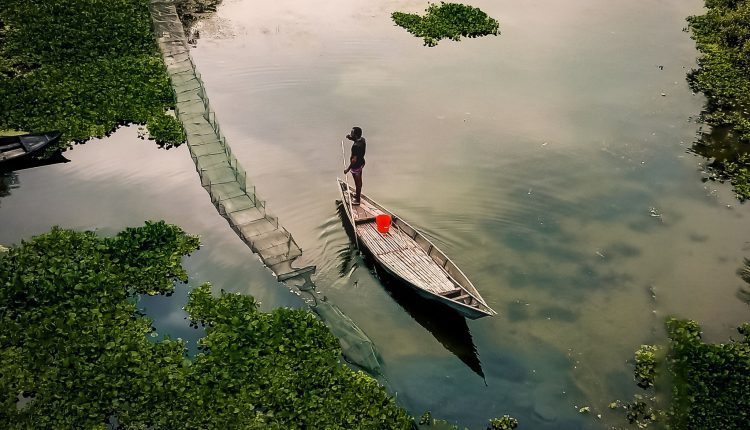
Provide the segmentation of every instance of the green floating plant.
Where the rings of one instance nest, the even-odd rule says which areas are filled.
[[[641,345],[639,349],[635,352],[635,375],[638,385],[642,388],[647,388],[653,386],[656,375],[657,352],[659,352],[659,348],[654,345]]]
[[[114,428],[127,429],[411,429],[413,420],[372,377],[339,364],[340,345],[321,320],[303,309],[278,309],[270,313],[260,312],[253,297],[239,294],[212,294],[208,283],[191,290],[186,310],[193,326],[204,325],[206,335],[199,340],[199,353],[188,356],[185,341],[166,338],[155,342],[153,323],[136,308],[136,294],[170,294],[174,282],[187,280],[180,258],[200,246],[198,238],[187,234],[178,227],[159,221],[128,229],[112,238],[101,238],[92,232],[78,232],[59,228],[10,248],[0,260],[0,429]]]
[[[462,4],[441,2],[440,4],[430,3],[424,16],[400,12],[393,12],[391,16],[396,25],[404,28],[415,36],[423,38],[425,46],[436,46],[440,40],[446,38],[456,41],[460,40],[461,36],[473,38],[488,35],[496,35],[500,34],[498,21],[490,17],[478,8]]]
[[[487,430],[510,430],[515,429],[518,425],[518,421],[514,418],[508,415],[504,415],[500,418],[495,418],[491,419]]]
[[[167,113],[175,106],[175,99],[164,64],[155,42],[147,0],[4,0],[0,9],[0,128],[40,132],[56,129],[62,131],[61,148],[72,142],[82,142],[94,137],[104,137],[121,125],[131,123],[146,124],[152,138],[162,145],[172,146],[181,144],[185,139],[181,123]]]
[[[647,390],[647,395],[636,394],[631,402],[622,403],[618,401],[610,403],[610,409],[622,409],[629,422],[643,428],[659,422],[665,428],[680,430],[685,429],[745,429],[750,421],[750,323],[744,323],[737,328],[740,338],[732,339],[726,343],[706,343],[702,340],[700,327],[696,321],[670,318],[665,322],[669,341],[666,346],[656,346],[642,345],[636,352],[636,377],[639,386]],[[655,394],[657,389],[663,393],[671,392],[671,400],[666,409],[658,404]]]
[[[688,28],[702,56],[698,60],[698,67],[688,74],[688,80],[693,91],[703,93],[706,98],[706,106],[699,120],[711,127],[693,147],[693,151],[711,160],[708,167],[713,179],[732,182],[737,199],[743,201],[750,199],[750,0],[706,0],[706,14],[688,17]]]

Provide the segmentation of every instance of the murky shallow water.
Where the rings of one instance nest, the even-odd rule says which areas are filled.
[[[703,98],[691,94],[683,78],[696,59],[692,41],[682,30],[685,16],[700,12],[700,1],[652,0],[635,2],[557,1],[472,2],[501,21],[501,36],[423,48],[420,41],[392,24],[388,15],[395,10],[420,12],[426,5],[415,1],[331,1],[322,5],[294,0],[260,4],[246,0],[226,0],[215,19],[205,25],[193,55],[226,137],[268,204],[304,250],[303,261],[319,266],[315,284],[372,337],[384,359],[386,384],[414,415],[426,410],[472,428],[482,428],[489,418],[508,413],[518,418],[525,429],[602,428],[605,423],[621,423],[605,405],[636,392],[629,361],[638,345],[663,338],[662,319],[671,314],[700,321],[708,340],[725,341],[750,314],[735,294],[742,281],[734,274],[750,251],[749,208],[735,204],[728,186],[701,183],[697,159],[686,153],[699,127],[690,121],[702,108]],[[209,280],[218,288],[254,294],[266,308],[300,305],[300,300],[275,281],[217,214],[200,184],[186,148],[164,151],[136,138],[134,129],[123,129],[106,142],[87,144],[68,153],[71,163],[17,172],[20,185],[0,201],[0,243],[8,244],[47,230],[53,224],[77,228],[97,228],[108,234],[149,219],[165,219],[201,236],[205,247],[186,260],[192,285]],[[424,231],[466,272],[499,316],[468,322],[432,312],[432,308],[382,284],[353,250],[337,213],[335,179],[342,171],[341,139],[354,123],[362,126],[369,141],[364,191]],[[143,300],[162,332],[190,338],[181,308],[187,288],[181,287],[176,297]],[[579,415],[575,406],[591,405],[592,416]],[[482,363],[479,372],[473,347]]]

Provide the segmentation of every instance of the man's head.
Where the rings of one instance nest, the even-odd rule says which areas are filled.
[[[360,127],[354,126],[351,131],[350,136],[354,139],[359,139],[361,136],[362,138],[362,130]]]

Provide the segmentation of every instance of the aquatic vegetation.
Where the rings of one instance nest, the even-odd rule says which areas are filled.
[[[423,38],[425,46],[436,46],[441,39],[446,38],[456,41],[460,40],[461,36],[472,38],[482,36],[499,34],[499,23],[478,8],[461,4],[440,2],[440,4],[430,3],[426,10],[426,15],[422,16],[415,14],[399,12],[393,12],[391,16],[396,25],[404,28],[415,36]]]
[[[418,421],[417,428],[421,429],[446,430],[459,430],[459,426],[451,423],[445,420],[437,419],[433,418],[430,411],[425,411]],[[490,419],[486,430],[512,430],[519,426],[518,420],[508,415],[504,415],[500,418],[494,418]]]
[[[633,401],[623,406],[628,420],[642,428],[655,421],[664,422],[670,429],[744,429],[750,421],[750,323],[745,323],[737,329],[742,338],[721,344],[706,344],[701,339],[700,327],[695,321],[670,318],[666,323],[669,340],[666,355],[654,354],[659,348],[643,347],[636,354],[637,368],[648,369],[661,365],[665,370],[664,375],[657,374],[649,391],[663,383],[671,387],[672,403],[666,411],[658,407],[654,398],[637,395]],[[637,371],[637,377],[643,372],[648,378],[653,374],[650,370]]]
[[[215,12],[217,7],[221,2],[223,0],[175,0],[175,7],[185,30],[187,33],[195,22]]]
[[[101,238],[92,232],[77,232],[58,228],[11,248],[0,261],[0,429],[51,428],[106,428],[108,423],[118,428],[255,428],[260,429],[327,428],[337,429],[366,428],[411,429],[412,420],[373,378],[339,364],[340,346],[322,322],[305,310],[280,309],[268,314],[259,311],[252,296],[222,293],[213,297],[208,283],[191,291],[186,309],[191,320],[206,327],[197,356],[187,356],[185,341],[168,339],[153,342],[151,321],[140,314],[133,300],[135,294],[156,294],[172,292],[174,280],[187,280],[180,258],[198,247],[198,239],[165,222],[148,222],[144,226],[125,230],[113,238]]]
[[[688,17],[688,26],[697,48],[703,54],[698,60],[698,68],[689,73],[688,80],[694,91],[703,93],[707,99],[706,108],[700,119],[711,127],[711,132],[704,135],[700,142],[692,147],[695,152],[712,160],[710,166],[718,179],[731,181],[738,199],[743,201],[750,198],[750,0],[706,0],[707,14]]]
[[[656,355],[659,350],[655,345],[641,345],[635,354],[635,377],[639,386],[642,388],[647,388],[653,386],[656,375]]]
[[[645,428],[654,423],[664,419],[664,412],[655,407],[655,398],[651,397],[647,398],[636,393],[632,402],[627,403],[622,406],[626,413],[626,418],[630,424],[634,424],[639,428]]]
[[[430,411],[425,411],[421,417],[420,418],[418,424],[421,425],[430,425],[433,419]]]
[[[747,285],[740,287],[737,292],[737,297],[741,300],[750,305],[750,259],[745,258],[743,267],[739,268],[737,272],[741,279],[747,283]]]
[[[667,358],[667,368],[674,378],[673,397],[673,405],[670,415],[670,420],[676,428],[694,429],[699,428],[743,428],[750,420],[750,324],[745,324],[737,329],[743,338],[723,344],[706,344],[701,341],[700,327],[693,321],[671,319],[667,323],[667,328],[670,339],[670,352]]]
[[[147,0],[4,0],[0,13],[0,127],[37,132],[58,129],[64,133],[60,145],[85,141],[92,137],[103,137],[125,123],[147,124],[152,138],[163,145],[178,145],[184,141],[184,134],[178,121],[167,113],[175,104],[174,96],[152,32]]]
[[[487,430],[510,430],[514,429],[518,426],[518,422],[515,418],[505,415],[500,418],[495,418],[491,419]]]

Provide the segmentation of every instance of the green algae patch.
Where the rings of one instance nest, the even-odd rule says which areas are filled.
[[[689,73],[688,80],[693,90],[704,94],[708,100],[700,121],[710,126],[712,131],[705,134],[693,147],[693,151],[711,160],[709,167],[714,179],[731,182],[738,200],[744,201],[750,198],[750,0],[706,0],[707,11],[704,15],[688,17],[688,26],[697,48],[702,54],[698,61],[698,67]]]
[[[138,294],[160,294],[172,292],[175,280],[185,281],[188,277],[181,265],[182,256],[198,248],[199,240],[178,228],[160,221],[124,231],[111,238],[101,238],[92,232],[79,232],[58,228],[13,247],[0,260],[0,429],[54,428],[193,429],[292,429],[299,428],[352,429],[356,428],[411,429],[412,420],[372,377],[339,364],[340,346],[324,324],[305,310],[279,309],[270,313],[260,312],[253,297],[237,294],[213,295],[207,283],[191,291],[186,309],[193,324],[206,326],[197,354],[189,357],[184,340],[152,340],[153,326],[137,309],[134,298]]]
[[[415,14],[399,12],[393,12],[391,16],[395,24],[405,29],[414,35],[424,40],[424,45],[432,47],[437,45],[439,41],[445,38],[456,41],[460,40],[462,36],[471,38],[489,35],[500,35],[499,23],[478,8],[462,4],[441,2],[440,4],[430,3],[426,10],[426,14],[422,16]]]
[[[63,147],[73,142],[83,142],[93,137],[104,137],[121,125],[131,123],[146,124],[152,138],[160,144],[171,146],[181,144],[185,139],[182,127],[168,112],[174,108],[175,101],[166,70],[155,42],[147,0],[4,0],[0,13],[0,128],[27,130],[34,133],[58,129],[64,134],[59,145]]]

